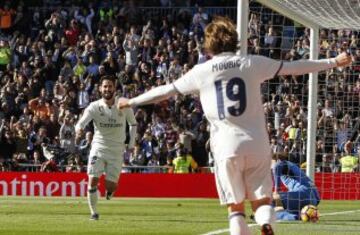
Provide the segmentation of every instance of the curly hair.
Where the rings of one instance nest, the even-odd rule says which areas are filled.
[[[217,16],[205,29],[205,39],[204,48],[210,53],[214,55],[224,52],[236,52],[238,48],[238,36],[235,25],[229,18]]]

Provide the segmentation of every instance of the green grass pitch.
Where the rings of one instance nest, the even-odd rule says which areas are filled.
[[[107,235],[130,234],[139,235],[143,234],[166,235],[176,234],[181,235],[192,234],[196,235],[205,234],[227,234],[227,215],[226,208],[219,206],[218,200],[196,199],[145,199],[115,198],[109,202],[101,198],[98,206],[100,221],[89,221],[89,213],[85,198],[40,198],[18,197],[0,197],[0,235],[11,235]],[[314,224],[298,222],[286,223],[277,223],[276,228],[276,235],[327,235],[360,234],[360,201],[322,201],[319,207],[321,216],[319,222]],[[251,226],[252,234],[260,234],[259,227],[249,220],[248,222]]]

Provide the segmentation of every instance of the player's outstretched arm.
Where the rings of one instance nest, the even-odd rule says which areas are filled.
[[[150,104],[159,102],[168,98],[178,93],[177,92],[177,91],[172,83],[167,85],[165,85],[154,88],[147,92],[143,94],[129,100],[125,98],[119,98],[117,106],[119,109],[128,107],[132,106],[136,106]]]
[[[351,64],[352,60],[351,56],[344,52],[344,53],[339,54],[337,57],[329,59],[313,60],[301,60],[290,62],[284,62],[283,65],[278,74],[281,75],[298,75],[305,74],[313,72],[316,72],[337,67],[343,67],[348,66]]]
[[[131,100],[123,97],[120,97],[118,100],[117,107],[118,109],[129,108],[130,106],[129,101]]]
[[[344,52],[340,54],[336,57],[335,58],[336,63],[337,67],[345,67],[349,66],[352,62],[352,56],[345,52]]]

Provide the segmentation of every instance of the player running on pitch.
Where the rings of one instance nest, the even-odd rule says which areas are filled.
[[[136,120],[132,109],[128,108],[119,110],[116,106],[117,98],[115,98],[115,78],[111,76],[103,76],[100,81],[100,91],[102,98],[93,102],[85,109],[83,114],[76,126],[76,130],[77,140],[79,140],[83,134],[85,128],[91,120],[94,125],[94,135],[89,156],[87,173],[89,178],[87,198],[91,213],[90,219],[95,220],[99,220],[99,215],[96,208],[98,199],[97,187],[99,182],[99,177],[105,172],[105,178],[106,198],[109,200],[114,192],[116,191],[123,161],[123,154],[125,149],[126,129],[126,121],[129,125],[130,139],[128,146],[130,150],[134,147],[136,132]]]

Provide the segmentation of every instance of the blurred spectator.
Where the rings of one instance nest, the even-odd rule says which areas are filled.
[[[36,151],[42,152],[41,144],[44,142],[44,139],[48,138],[47,135],[47,131],[45,126],[39,126],[42,125],[42,124],[40,120],[36,115],[33,119],[33,130],[30,134],[28,140],[28,150],[29,150],[31,154],[35,152]]]
[[[15,136],[15,144],[16,148],[15,152],[18,153],[25,154],[25,156],[26,158],[27,151],[27,147],[28,143],[26,131],[21,125],[17,130],[17,132]]]
[[[132,166],[139,166],[137,167],[145,166],[147,161],[147,158],[145,154],[142,150],[140,145],[135,145],[134,148],[134,150],[130,157],[130,159],[129,161]],[[138,172],[138,169],[135,169],[135,172]]]
[[[5,166],[9,164],[11,164],[11,159],[13,155],[16,151],[16,145],[15,140],[5,120],[3,118],[0,128],[0,162],[4,162],[5,164]]]
[[[39,98],[35,98],[29,101],[29,109],[37,116],[43,121],[44,121],[48,120],[50,116],[53,112],[53,110],[49,102],[46,102],[44,97],[37,97]]]
[[[4,71],[6,68],[9,63],[10,65],[11,58],[11,54],[12,54],[9,46],[7,42],[2,39],[0,39],[0,71]]]
[[[3,33],[7,33],[11,32],[9,30],[13,25],[13,18],[16,13],[16,11],[11,8],[10,7],[8,3],[4,3],[6,4],[2,7],[4,8],[0,8],[0,29]]]
[[[68,163],[66,167],[66,172],[84,172],[84,165],[81,159],[80,155],[76,154],[69,156],[68,161]]]
[[[190,130],[184,129],[186,128],[182,125],[179,125],[178,129],[179,137],[179,143],[183,145],[186,150],[191,154],[192,152],[192,142],[196,137],[196,135],[192,132]]]
[[[92,8],[92,4],[89,4],[89,8],[80,8],[75,9],[74,16],[74,18],[82,24],[86,26],[87,31],[92,35],[92,20],[95,15],[94,9]]]
[[[54,12],[53,14],[52,12],[50,19],[48,19],[45,23],[45,27],[47,31],[47,35],[51,40],[52,41],[59,41],[63,35],[63,31],[64,27],[62,20],[61,15],[56,12]]]
[[[272,153],[276,153],[283,152],[283,148],[277,141],[275,137],[273,137],[272,139],[271,137],[270,144],[272,152]]]
[[[148,173],[159,173],[160,171],[160,169],[156,167],[160,166],[159,160],[157,155],[153,155],[151,159],[148,161],[147,166],[150,168],[145,171]]]
[[[79,86],[79,90],[77,96],[77,102],[78,108],[82,110],[88,106],[90,102],[90,97],[88,91],[90,88],[90,86],[86,87],[86,84],[82,82],[81,82]]]
[[[197,169],[198,165],[194,160],[191,155],[189,155],[187,151],[182,144],[177,144],[176,149],[176,157],[173,161],[173,168],[174,168],[173,172],[176,173],[188,173]]]
[[[49,121],[45,123],[45,126],[47,131],[47,135],[50,139],[51,140],[58,138],[60,130],[61,125],[59,123],[57,118],[57,114],[54,113],[50,115]]]
[[[68,114],[66,116],[65,114],[64,120],[59,132],[60,147],[67,153],[74,153],[75,151],[75,128],[74,121],[72,115]]]
[[[123,43],[123,49],[124,49],[126,54],[125,56],[126,60],[126,64],[132,66],[132,67],[136,66],[136,65],[138,61],[138,40],[137,42],[134,38],[134,35],[128,34],[127,34]]]
[[[88,158],[88,154],[90,153],[91,144],[93,139],[93,133],[89,131],[85,133],[85,138],[81,140],[79,146],[77,146],[79,151],[80,156],[80,160],[85,163],[87,163]]]
[[[158,154],[158,145],[157,141],[153,138],[150,131],[146,131],[141,141],[141,145],[140,145],[144,155],[145,155],[145,158],[144,165],[147,165],[148,161],[153,158],[154,155]],[[135,156],[138,157],[140,156]]]
[[[359,158],[354,156],[352,152],[352,143],[349,141],[345,144],[344,149],[344,155],[339,159],[341,166],[341,172],[345,173],[352,172],[357,172],[358,170],[359,162]]]
[[[208,155],[206,149],[206,144],[208,140],[210,137],[210,135],[207,129],[207,124],[205,121],[199,123],[195,130],[195,135],[196,137],[193,143],[192,151],[192,155],[197,163],[199,167],[203,167],[207,166],[208,162]]]
[[[201,30],[204,31],[205,29],[206,24],[208,23],[209,17],[207,13],[205,12],[203,7],[199,6],[197,9],[197,12],[194,14],[192,24],[196,27],[197,25],[201,26]]]

